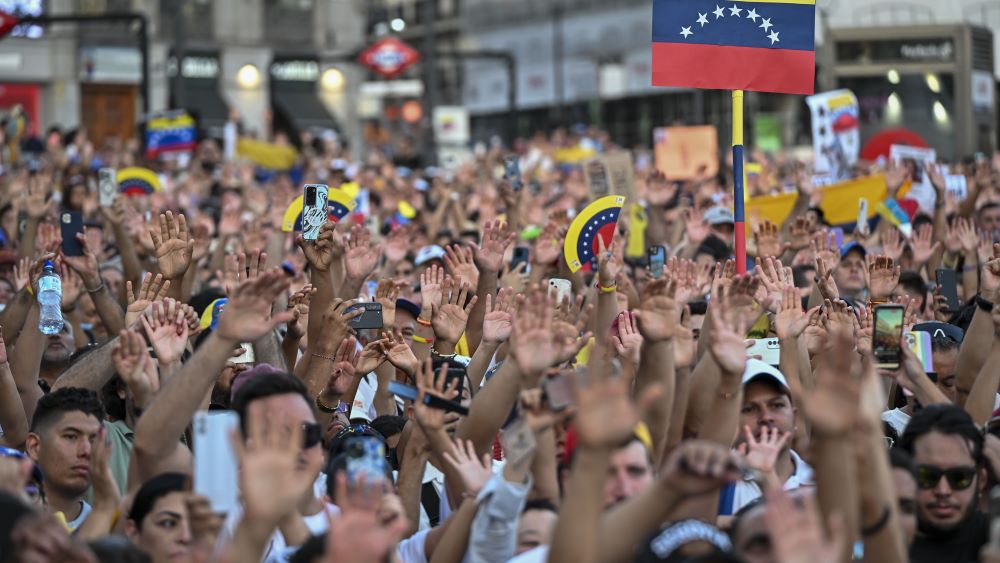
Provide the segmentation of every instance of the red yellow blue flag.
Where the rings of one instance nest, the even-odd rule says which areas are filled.
[[[652,82],[653,86],[688,87],[708,89],[742,90],[796,94],[813,94],[815,77],[815,0],[653,0],[652,47]]]
[[[116,178],[119,185],[119,191],[128,196],[133,196],[148,195],[161,190],[159,179],[155,172],[146,168],[138,167],[128,167],[117,171]]]
[[[582,269],[586,271],[592,271],[597,269],[597,259],[599,248],[598,239],[602,240],[605,246],[609,248],[613,239],[620,213],[625,201],[625,196],[612,195],[601,198],[591,203],[578,214],[569,227],[564,244],[564,256],[571,271],[576,272]]]

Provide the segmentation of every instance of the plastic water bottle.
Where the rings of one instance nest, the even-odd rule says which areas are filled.
[[[38,291],[37,298],[40,309],[39,324],[39,329],[41,333],[48,335],[58,334],[62,331],[64,324],[61,308],[61,280],[59,276],[54,270],[54,266],[50,260],[44,266],[43,272],[38,282]]]

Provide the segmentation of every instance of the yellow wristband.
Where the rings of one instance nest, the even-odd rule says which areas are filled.
[[[417,335],[414,335],[410,338],[415,342],[425,344],[432,344],[433,340],[428,339],[421,337]]]
[[[618,287],[617,283],[613,283],[612,285],[608,286],[603,286],[599,284],[597,286],[601,293],[608,294],[616,292]]]

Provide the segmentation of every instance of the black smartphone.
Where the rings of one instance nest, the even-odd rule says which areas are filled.
[[[429,394],[424,397],[424,404],[431,407],[449,412],[455,412],[463,416],[468,415],[468,409],[455,401],[448,400]],[[389,382],[389,392],[404,399],[412,401],[416,401],[418,395],[418,391],[416,387],[395,381]]]
[[[349,325],[356,330],[369,329],[378,329],[383,328],[383,320],[382,307],[381,303],[375,302],[365,302],[352,305],[346,309],[345,314],[359,309],[363,311],[361,315],[355,317],[349,321]]]
[[[504,156],[504,178],[509,181],[511,186],[514,191],[519,191],[522,187],[522,181],[519,163],[519,157],[514,154]]]
[[[82,213],[78,211],[64,211],[60,213],[60,225],[62,240],[62,253],[66,256],[83,256],[84,250],[82,242],[77,238],[77,234],[82,233],[84,228]]]
[[[445,388],[450,387],[454,383],[460,397],[464,390],[467,373],[466,367],[458,363],[454,359],[442,358],[438,357],[433,359],[432,364],[433,373],[437,374],[446,362],[449,366],[445,375]]]
[[[655,246],[651,246],[648,250],[648,261],[650,274],[654,278],[660,278],[663,276],[666,257],[665,256],[665,248],[659,244]]]
[[[874,322],[873,349],[878,368],[893,370],[898,369],[902,360],[901,343],[904,320],[904,307],[900,305],[881,305],[874,308]]]
[[[960,305],[957,289],[957,273],[952,269],[940,268],[936,270],[936,282],[940,289],[940,294],[946,297],[947,303],[947,311],[952,312],[959,311]]]
[[[514,247],[510,266],[512,270],[516,269],[519,264],[529,262],[530,252],[528,247]]]

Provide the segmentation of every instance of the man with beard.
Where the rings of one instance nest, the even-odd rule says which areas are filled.
[[[912,417],[898,446],[911,455],[916,466],[918,533],[910,548],[910,561],[957,562],[976,561],[981,546],[988,540],[989,516],[978,511],[979,487],[987,477],[982,462],[983,437],[968,414],[957,406],[940,404],[926,407]]]

